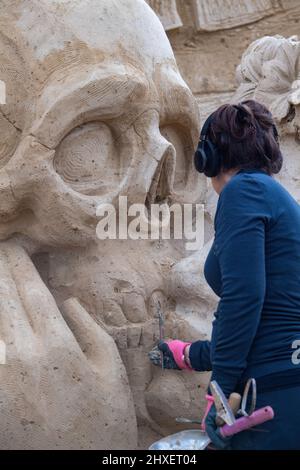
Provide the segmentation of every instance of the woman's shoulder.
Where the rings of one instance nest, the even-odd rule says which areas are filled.
[[[234,175],[224,187],[220,194],[220,200],[225,200],[223,199],[236,201],[236,198],[249,198],[251,199],[255,196],[259,196],[263,197],[264,190],[268,187],[273,186],[274,182],[274,178],[266,173],[261,171],[256,171],[252,170],[247,171],[241,171]]]
[[[284,204],[295,204],[296,202],[292,196],[288,191],[274,176],[270,175],[263,171],[257,170],[243,170],[234,175],[225,186],[220,195],[220,200],[229,203],[234,203],[241,199],[247,201],[253,201],[253,203],[261,205],[265,203],[270,207],[276,206],[280,201]]]
[[[275,179],[263,172],[239,172],[231,178],[229,182],[225,186],[220,194],[215,219],[215,223],[220,222],[223,220],[227,221],[245,220],[252,217],[262,217],[265,219],[270,219],[274,217],[275,211],[272,204],[276,204],[276,197],[271,197],[272,191],[269,189],[273,186]]]
[[[229,223],[234,223],[238,220],[242,221],[260,218],[271,223],[276,221],[284,214],[294,217],[300,218],[300,207],[298,203],[286,189],[273,177],[262,171],[243,171],[234,175],[225,186],[222,191],[219,198],[215,219],[215,224],[223,222]]]

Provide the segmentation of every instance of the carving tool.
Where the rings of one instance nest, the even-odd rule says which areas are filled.
[[[229,397],[228,401],[228,405],[229,405],[232,411],[234,416],[236,416],[239,411],[241,402],[241,395],[235,392],[233,392]],[[217,416],[215,421],[218,427],[222,426],[227,423],[219,416]]]
[[[252,378],[247,381],[244,391],[242,400],[241,409],[237,413],[243,416],[247,416],[251,415],[254,411],[256,407],[257,393],[256,382],[254,378]],[[251,386],[252,396],[251,403],[249,412],[246,411],[246,409],[250,388]]]
[[[266,406],[255,411],[254,411],[249,415],[247,414],[241,418],[235,419],[233,412],[229,405],[223,392],[216,381],[211,381],[210,386],[213,395],[218,417],[222,418],[226,424],[218,429],[223,437],[228,437],[251,428],[256,425],[261,424],[274,418],[274,411],[270,406]],[[245,389],[247,397],[249,391],[250,385],[247,388],[248,382]],[[250,379],[253,387],[254,380],[255,379]],[[253,403],[251,409],[253,409]],[[256,394],[255,399],[256,401]]]
[[[233,425],[235,421],[235,417],[231,408],[228,403],[226,398],[222,390],[216,381],[212,381],[210,384],[210,388],[214,399],[214,402],[217,413],[217,417],[221,419],[223,421],[228,425]]]
[[[157,311],[159,322],[159,335],[160,341],[163,341],[164,339],[164,320],[161,307],[161,304],[159,300],[157,300]],[[162,371],[164,368],[163,357],[163,353],[161,350],[161,365]]]
[[[273,409],[269,406],[254,411],[256,395],[255,379],[250,379],[245,388],[241,409],[246,415],[237,419],[235,418],[236,410],[240,407],[241,396],[235,392],[231,394],[228,401],[220,387],[215,380],[211,382],[210,387],[213,396],[209,395],[205,396],[208,402],[207,410],[201,425],[201,429],[189,429],[163,438],[153,444],[148,448],[151,450],[205,450],[211,441],[204,429],[203,423],[210,407],[215,404],[217,412],[217,421],[225,425],[219,427],[219,431],[222,437],[228,437],[267,421],[273,419],[274,415]],[[247,414],[245,407],[250,387],[251,384],[254,392],[254,399],[252,399],[251,414]],[[176,418],[177,423],[192,423],[199,424],[199,420],[183,418]]]
[[[202,421],[201,420],[185,418],[183,417],[176,417],[175,420],[177,423],[184,424],[189,424],[187,423],[194,424],[201,424]]]

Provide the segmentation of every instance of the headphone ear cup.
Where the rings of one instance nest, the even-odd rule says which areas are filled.
[[[207,153],[206,151],[207,159],[207,163],[204,172],[207,177],[213,177],[217,175],[220,171],[221,167],[221,158],[220,153],[218,148],[215,144],[210,141],[206,141],[207,147]]]
[[[205,170],[207,163],[207,157],[205,151],[201,142],[199,142],[197,149],[194,156],[194,165],[197,171],[201,173],[205,172]]]
[[[208,177],[213,177],[217,175],[220,171],[221,165],[221,158],[220,153],[216,145],[209,140],[199,142],[198,147],[195,153],[194,158],[194,163],[195,167],[198,172],[203,173]]]
[[[200,140],[196,151],[194,155],[194,164],[197,171],[204,174],[209,177],[214,177],[220,172],[222,159],[219,151],[216,145],[208,138],[210,126],[213,119],[213,115],[210,115],[206,120],[202,128],[200,135]]]

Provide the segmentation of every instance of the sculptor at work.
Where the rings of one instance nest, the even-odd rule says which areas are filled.
[[[299,361],[295,360],[295,341],[300,340],[300,207],[292,197],[272,176],[281,170],[282,160],[277,131],[270,113],[265,107],[257,102],[249,100],[237,105],[223,105],[212,114],[204,124],[195,158],[196,169],[211,178],[213,186],[219,197],[215,219],[215,237],[204,267],[205,276],[209,285],[220,298],[214,320],[211,341],[199,341],[188,343],[176,340],[160,342],[158,347],[163,353],[163,361],[166,368],[212,371],[212,379],[217,381],[227,397],[234,391],[241,392],[248,378],[255,377],[257,384],[257,408],[268,405],[274,409],[275,418],[259,427],[263,432],[244,431],[229,439],[222,439],[215,423],[216,409],[212,407],[205,421],[207,433],[216,448],[260,450],[285,449],[300,449],[300,437],[297,431],[300,420],[300,372]],[[154,349],[149,356],[156,365],[160,363]]]

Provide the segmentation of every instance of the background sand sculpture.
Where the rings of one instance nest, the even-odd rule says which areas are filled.
[[[174,49],[181,76],[163,28],[156,16],[143,0],[17,0],[0,2],[0,79],[7,84],[7,104],[0,106],[0,195],[0,265],[1,339],[7,343],[7,364],[1,367],[0,448],[128,448],[145,447],[159,436],[183,428],[175,423],[175,416],[200,418],[209,374],[163,371],[150,365],[147,353],[158,340],[157,299],[161,302],[166,318],[166,336],[188,339],[209,338],[211,317],[217,300],[204,281],[202,267],[212,234],[212,219],[215,201],[205,179],[192,170],[192,157],[200,126],[198,103],[201,120],[217,105],[232,98],[236,85],[234,74],[243,52],[254,39],[267,34],[296,34],[300,13],[298,2],[251,1],[251,11],[245,13],[246,2],[239,1],[241,16],[230,19],[230,10],[220,9],[220,1],[148,1],[161,17]],[[206,244],[202,251],[189,255],[180,241],[101,241],[96,238],[96,206],[101,202],[116,202],[119,195],[127,195],[129,202],[206,202]],[[298,141],[298,118],[299,43],[296,39],[266,38],[248,48],[237,73],[239,87],[235,99],[260,93],[264,101],[262,63],[254,57],[256,46],[278,72],[282,85],[280,128],[288,156],[286,176],[294,175],[292,191],[298,192]],[[286,57],[290,58],[289,78],[284,74]],[[212,5],[225,16],[214,16]],[[201,11],[207,12],[204,26]]]

